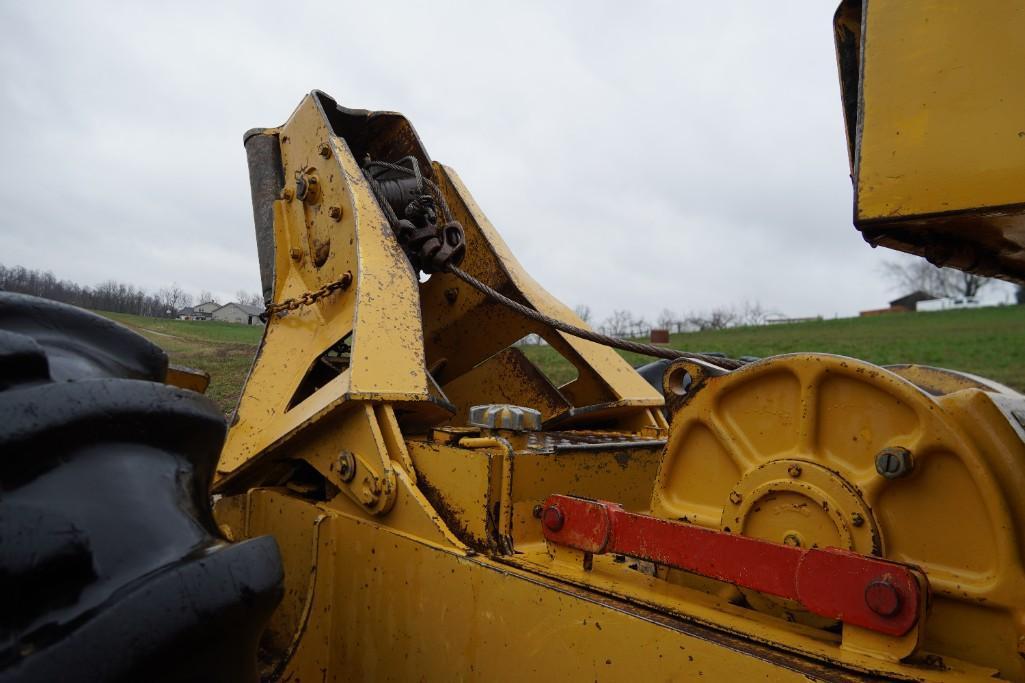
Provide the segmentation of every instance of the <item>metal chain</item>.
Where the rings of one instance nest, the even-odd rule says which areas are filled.
[[[278,303],[270,303],[266,304],[264,313],[260,316],[265,322],[270,316],[280,312],[295,310],[303,306],[307,306],[328,295],[335,291],[348,289],[352,282],[353,277],[351,271],[348,271],[335,281],[326,284],[314,291],[307,292],[297,297],[287,299]]]
[[[452,264],[448,264],[448,271],[474,288],[525,317],[576,337],[607,346],[644,355],[673,360],[683,358],[698,360],[727,369],[735,369],[744,365],[743,361],[704,354],[689,352],[642,343],[627,341],[581,328],[543,314],[509,298]]]

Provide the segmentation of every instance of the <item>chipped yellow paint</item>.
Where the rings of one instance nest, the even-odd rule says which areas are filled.
[[[921,648],[990,665],[1016,681],[1025,677],[1025,665],[1012,643],[1025,634],[1025,572],[1025,505],[1019,492],[1025,489],[1025,446],[994,402],[1003,395],[951,381],[952,393],[933,397],[899,375],[862,361],[824,354],[793,354],[766,359],[720,377],[708,377],[675,407],[670,438],[658,475],[651,508],[654,514],[783,543],[788,536],[804,545],[834,546],[881,556],[920,567],[927,573],[934,599]],[[914,459],[910,475],[897,479],[885,479],[876,471],[875,457],[883,448],[905,447]],[[858,632],[856,650],[877,646],[881,657],[896,646],[880,636]],[[791,612],[790,619],[805,620],[805,614],[772,601],[751,603],[770,613]],[[681,575],[684,584],[698,585]]]
[[[859,680],[864,677],[935,681],[1025,680],[1018,643],[1025,632],[1025,497],[1025,445],[1009,416],[1025,398],[983,381],[914,367],[889,371],[856,360],[811,354],[774,357],[729,373],[688,360],[675,363],[665,377],[672,426],[662,413],[663,399],[613,351],[523,319],[446,273],[420,283],[387,224],[342,131],[365,124],[365,138],[348,136],[360,154],[416,155],[466,231],[465,271],[549,316],[583,324],[525,273],[452,170],[430,162],[407,120],[396,114],[323,109],[334,102],[314,92],[279,130],[287,190],[274,206],[275,303],[296,297],[352,272],[351,287],[270,319],[217,471],[215,516],[228,539],[272,534],[279,540],[286,570],[286,597],[263,644],[264,674],[280,680],[485,680],[556,679]],[[777,541],[838,545],[918,565],[927,573],[934,600],[908,637],[891,638],[805,618],[791,605],[679,572],[605,556],[592,557],[545,542],[536,516],[538,504],[554,492],[616,501],[626,508]],[[466,425],[472,404],[507,401],[539,409],[545,428],[535,434]],[[512,344],[529,333],[541,335],[577,369],[577,379],[556,388]],[[885,480],[875,473],[874,456],[884,446],[910,449],[916,466],[905,479]],[[305,201],[289,190],[297,174],[317,187]],[[351,334],[350,357],[324,355]],[[324,364],[334,368],[334,376],[314,372]],[[684,392],[683,371],[694,381]]]

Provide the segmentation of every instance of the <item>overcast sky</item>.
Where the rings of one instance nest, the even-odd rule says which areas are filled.
[[[36,2],[0,3],[0,121],[7,133],[0,175],[0,263],[54,271],[56,276],[89,285],[113,278],[154,290],[175,281],[194,294],[208,288],[227,301],[237,289],[259,290],[259,279],[242,135],[250,127],[280,125],[309,90],[320,88],[348,107],[399,110],[412,120],[432,157],[455,168],[528,271],[569,305],[590,304],[598,321],[619,307],[654,318],[664,307],[683,312],[756,301],[787,316],[846,315],[883,305],[896,294],[876,272],[881,261],[898,255],[869,247],[852,226],[850,185],[831,29],[833,2],[497,3],[332,2],[328,3]]]

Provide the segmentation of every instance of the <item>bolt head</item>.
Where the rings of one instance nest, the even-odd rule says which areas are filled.
[[[886,577],[874,580],[867,585],[864,594],[866,605],[875,613],[881,616],[888,617],[895,615],[901,608],[901,597],[899,591]]]
[[[852,525],[855,527],[861,527],[864,523],[864,516],[857,512],[853,512],[851,516]]]
[[[888,479],[896,479],[908,475],[912,470],[914,465],[912,455],[908,449],[901,447],[888,447],[880,451],[875,458],[875,466],[878,474]]]
[[[542,513],[542,522],[545,528],[551,531],[559,531],[564,525],[565,520],[563,512],[558,508],[554,506],[547,506]]]
[[[742,495],[736,491],[730,491],[729,498],[730,502],[736,505],[741,503],[743,499]]]
[[[543,513],[544,507],[540,504],[535,504],[532,509],[532,516],[538,519],[541,519]]]
[[[335,221],[339,221],[342,216],[342,209],[337,206],[331,206],[328,211],[329,217]]]
[[[356,463],[354,455],[348,451],[342,451],[339,457],[338,464],[338,471],[340,479],[344,482],[348,483],[354,479],[356,472]]]
[[[800,477],[802,470],[801,465],[793,464],[788,467],[788,473],[790,477],[795,478]]]
[[[801,547],[802,543],[799,535],[795,533],[789,533],[784,536],[783,542],[785,545],[793,547]]]

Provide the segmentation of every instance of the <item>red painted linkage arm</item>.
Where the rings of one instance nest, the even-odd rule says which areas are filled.
[[[542,526],[545,537],[551,542],[595,554],[614,553],[642,559],[799,602],[810,612],[892,636],[903,636],[916,624],[925,595],[925,577],[919,570],[902,564],[833,548],[803,549],[625,511],[619,504],[552,494],[542,508]]]

